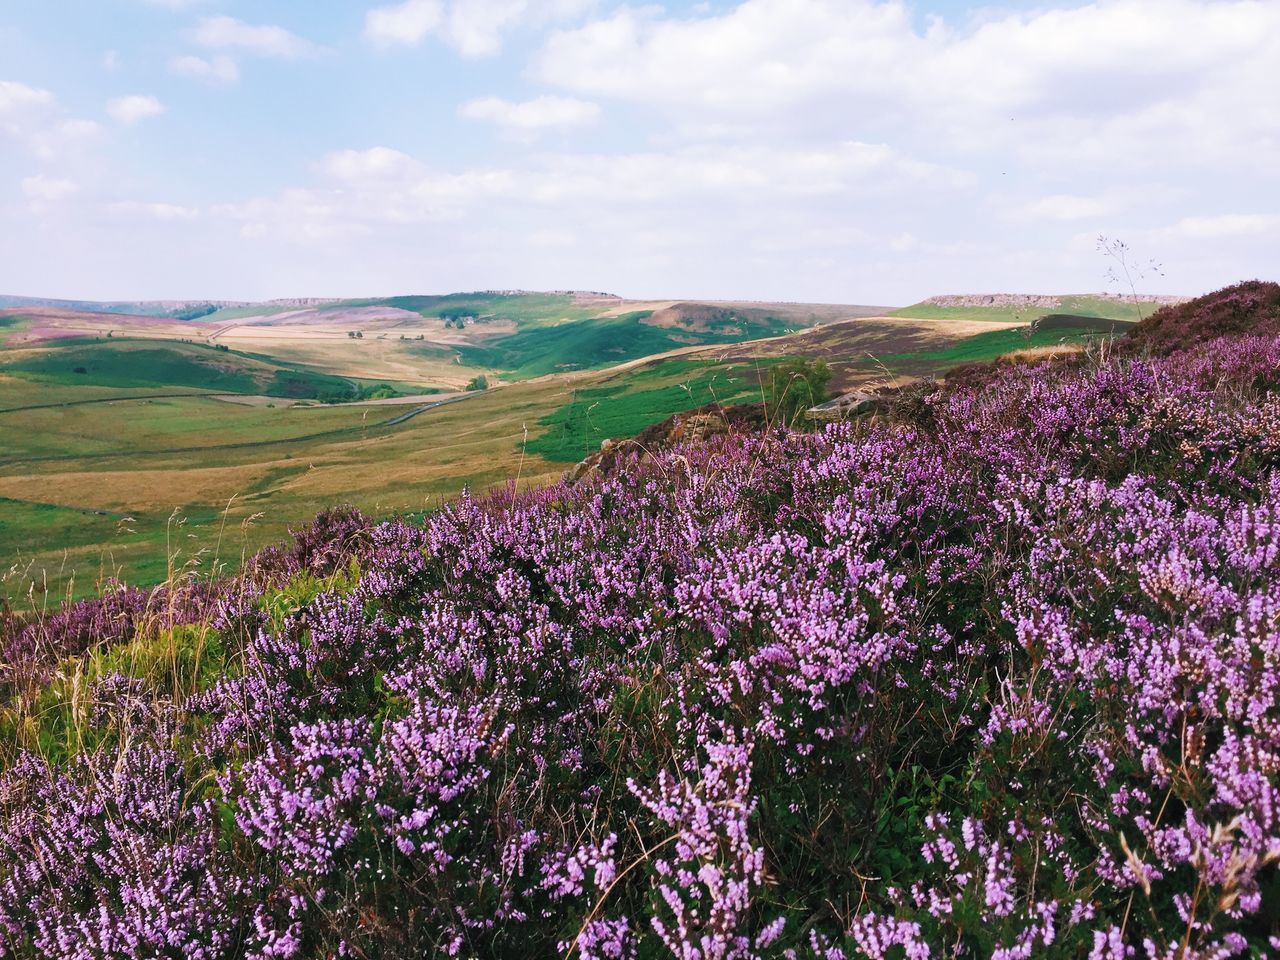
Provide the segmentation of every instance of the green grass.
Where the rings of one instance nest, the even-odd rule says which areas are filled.
[[[95,543],[113,537],[123,518],[120,513],[106,513],[90,508],[79,508],[31,502],[0,497],[0,556],[11,558],[34,542],[55,542],[68,548]]]
[[[191,509],[175,520],[169,514],[129,516],[120,512],[0,498],[0,555],[6,566],[0,570],[0,595],[9,594],[16,602],[31,589],[23,586],[29,575],[35,586],[36,606],[61,600],[65,596],[80,597],[96,593],[100,584],[122,572],[115,554],[132,557],[125,571],[130,582],[148,585],[162,582],[169,576],[169,550],[181,550],[184,560],[195,550],[182,548],[195,545],[189,531],[216,531],[218,512],[208,507]],[[200,546],[208,546],[213,540],[200,535]],[[43,590],[48,589],[48,601],[39,599]],[[12,570],[12,583],[4,581]]]
[[[203,321],[212,323],[231,322],[249,317],[271,316],[294,311],[300,308],[283,306],[264,306],[234,307],[223,308],[208,316],[201,318]]]
[[[477,293],[459,293],[441,296],[409,296],[351,302],[346,306],[382,305],[416,312],[425,317],[436,317],[443,308],[466,308],[485,318],[514,321],[521,327],[540,326],[565,320],[581,320],[596,316],[600,311],[600,305],[578,305],[569,295],[536,293],[505,295]]]
[[[759,397],[759,386],[752,367],[674,360],[657,363],[638,371],[629,371],[600,385],[575,390],[571,401],[537,421],[547,430],[528,443],[527,450],[556,462],[575,462],[598,450],[603,439],[630,437],[676,413],[716,403],[729,404]]]
[[[992,322],[1031,322],[1040,317],[1052,314],[1068,314],[1118,320],[1137,321],[1158,309],[1155,304],[1113,300],[1083,295],[1062,297],[1060,305],[1054,308],[999,306],[963,307],[945,307],[928,304],[918,304],[893,311],[888,315],[933,320],[968,320]]]
[[[1057,345],[1062,343],[1080,342],[1099,335],[1091,332],[1055,330],[1030,332],[1026,327],[992,331],[967,338],[960,343],[947,349],[881,357],[884,362],[905,361],[921,361],[950,366],[989,361],[1016,350]]]
[[[527,330],[482,345],[461,347],[459,351],[466,365],[506,371],[513,379],[524,379],[561,371],[596,369],[690,345],[733,343],[753,338],[777,335],[786,329],[780,321],[740,324],[738,334],[712,330],[699,332],[653,326],[643,322],[652,312],[640,311],[611,318],[601,318],[582,323],[569,323]]]
[[[268,358],[219,349],[202,344],[173,342],[161,345],[147,340],[78,341],[70,344],[63,343],[0,365],[0,373],[33,379],[49,385],[136,388],[180,387],[207,391],[297,399],[343,400],[356,398],[359,390],[350,380],[275,363]]]
[[[219,447],[284,442],[316,434],[345,429],[354,430],[390,418],[396,410],[377,407],[330,407],[286,409],[246,406],[206,397],[152,397],[143,399],[15,411],[0,415],[0,464],[36,458],[61,458],[118,456],[136,458],[194,446],[214,450]]]
[[[249,394],[257,392],[259,385],[250,369],[223,352],[187,344],[161,346],[125,341],[54,347],[9,363],[0,369],[9,374],[27,376],[49,384],[103,386],[121,388],[176,386]]]
[[[16,333],[27,325],[29,319],[19,316],[0,316],[0,344],[5,343],[9,337]]]

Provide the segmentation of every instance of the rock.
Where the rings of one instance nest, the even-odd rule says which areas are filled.
[[[878,393],[867,391],[855,391],[818,405],[806,411],[806,417],[811,420],[828,421],[854,418],[875,411],[883,403]]]

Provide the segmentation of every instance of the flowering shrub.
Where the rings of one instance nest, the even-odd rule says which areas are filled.
[[[340,542],[359,541],[359,577],[336,578],[354,554],[314,544],[217,608],[224,676],[187,691],[121,670],[91,684],[81,750],[67,760],[16,747],[0,774],[0,956],[421,957],[925,958],[934,957],[1245,958],[1280,954],[1280,338],[1219,339],[1153,359],[1118,355],[1074,365],[1011,366],[982,388],[952,387],[917,396],[912,423],[835,426],[816,436],[757,432],[684,447],[574,487],[459,501],[419,524],[333,524]],[[284,608],[272,600],[306,579]]]

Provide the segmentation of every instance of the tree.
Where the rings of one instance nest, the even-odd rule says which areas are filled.
[[[805,411],[828,398],[827,388],[832,378],[832,372],[824,359],[809,361],[802,359],[794,359],[773,366],[770,371],[767,392],[767,412],[772,421],[787,426],[794,426],[803,416]]]
[[[470,392],[487,390],[489,386],[487,378],[484,374],[475,376],[467,385],[465,389]]]
[[[438,316],[445,321],[445,327],[455,326],[459,329],[463,328],[467,320],[475,321],[479,315],[474,308],[466,307],[448,307],[440,310]]]

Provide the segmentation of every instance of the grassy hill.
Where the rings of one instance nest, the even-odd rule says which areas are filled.
[[[327,510],[230,576],[208,581],[177,575],[157,591],[114,588],[86,603],[0,620],[0,922],[13,956],[375,957],[750,958],[1264,958],[1280,938],[1280,479],[1274,427],[1280,386],[1280,286],[1232,290],[1145,327],[1142,335],[1083,361],[992,367],[980,387],[947,382],[885,417],[808,434],[757,431],[679,446],[574,485],[462,498],[426,516],[377,524],[353,509]],[[668,377],[701,374],[684,358],[634,369],[595,400],[648,393]],[[517,426],[567,385],[550,379],[509,386]],[[484,434],[468,401],[447,407],[455,437]],[[71,528],[65,511],[41,522]]]
[[[1085,295],[1065,295],[1060,297],[1046,298],[1054,302],[1041,305],[1007,305],[993,304],[971,305],[941,305],[927,301],[890,311],[890,316],[896,316],[940,320],[973,320],[1030,323],[1041,317],[1053,314],[1066,314],[1134,322],[1152,314],[1158,309],[1158,303]]]
[[[20,338],[0,345],[0,498],[0,570],[16,570],[0,591],[23,596],[33,580],[55,591],[90,592],[103,570],[149,584],[167,575],[166,544],[203,568],[256,549],[335,500],[350,501],[377,516],[431,509],[465,489],[483,490],[519,476],[522,485],[547,483],[609,438],[627,437],[682,410],[754,398],[767,364],[791,357],[825,358],[835,372],[834,388],[843,391],[899,377],[942,372],[952,365],[1034,345],[1084,337],[1086,329],[1026,335],[989,321],[855,318],[867,308],[793,304],[766,305],[664,301],[645,304],[564,294],[462,294],[229,309],[220,316],[188,321],[33,309],[0,316]],[[460,387],[483,372],[494,389],[389,425],[414,407],[295,408],[294,402],[345,400],[379,391],[423,394]],[[208,394],[239,395],[255,406],[215,401]],[[680,357],[644,362],[674,349]],[[447,328],[441,315],[466,319]]]
[[[355,381],[282,365],[266,358],[197,343],[115,339],[104,341],[75,339],[52,342],[51,346],[36,350],[25,350],[8,360],[0,353],[0,373],[56,386],[93,386],[123,388],[184,387],[203,391],[299,399],[335,401],[359,399],[362,387]]]

